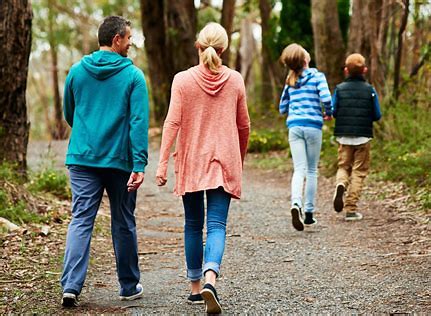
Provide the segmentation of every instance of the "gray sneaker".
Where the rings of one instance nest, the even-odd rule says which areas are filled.
[[[358,221],[362,219],[363,219],[363,215],[361,213],[357,212],[346,212],[345,220],[348,221]]]
[[[119,296],[120,300],[125,301],[129,301],[138,299],[143,297],[144,290],[141,284],[138,283],[136,286],[136,293],[133,294],[128,296],[122,295],[122,294]]]

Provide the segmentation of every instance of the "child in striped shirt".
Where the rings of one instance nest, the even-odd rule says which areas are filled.
[[[291,187],[291,207],[292,223],[295,229],[302,231],[305,225],[313,225],[317,222],[313,216],[315,208],[315,197],[317,189],[317,171],[322,141],[322,131],[323,121],[332,119],[331,96],[325,75],[314,68],[309,68],[310,55],[303,47],[297,44],[291,44],[284,49],[280,60],[290,69],[280,101],[279,110],[281,114],[287,114],[286,124],[289,130],[289,141],[294,169]],[[305,193],[305,203],[302,202],[302,195],[304,184],[306,178]],[[305,218],[301,211],[305,209]]]

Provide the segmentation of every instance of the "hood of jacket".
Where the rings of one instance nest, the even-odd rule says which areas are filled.
[[[212,73],[207,67],[202,64],[191,68],[190,67],[191,74],[194,79],[201,89],[208,94],[214,96],[219,92],[220,92],[226,83],[230,76],[231,72],[229,68],[225,66],[221,66],[221,71],[217,74]]]
[[[295,88],[299,88],[304,85],[312,78],[313,78],[318,71],[316,68],[305,68],[299,77],[295,85]]]
[[[130,65],[133,65],[133,62],[128,58],[122,56],[117,53],[108,51],[99,50],[89,55],[82,57],[81,63],[85,70],[93,77],[99,80],[104,80],[114,75]]]

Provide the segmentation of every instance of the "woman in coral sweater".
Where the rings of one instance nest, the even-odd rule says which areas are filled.
[[[155,182],[161,187],[167,183],[167,167],[171,147],[176,139],[176,149],[173,155],[176,181],[174,191],[178,196],[182,196],[185,213],[185,251],[187,267],[187,276],[191,282],[191,293],[188,299],[189,303],[206,303],[207,313],[221,313],[221,306],[214,286],[219,273],[225,245],[226,225],[229,207],[231,198],[240,199],[243,163],[247,148],[250,126],[246,100],[244,81],[239,73],[223,65],[220,56],[228,45],[228,38],[225,29],[217,23],[210,23],[205,26],[199,34],[196,44],[199,54],[199,65],[179,73],[174,77],[168,114],[164,123],[159,165]],[[204,252],[203,245],[203,230],[205,214],[204,193],[207,200],[207,236]],[[205,276],[205,286],[201,288],[200,279]]]

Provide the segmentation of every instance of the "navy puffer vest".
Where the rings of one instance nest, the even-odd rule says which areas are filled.
[[[362,76],[350,77],[336,87],[337,98],[338,102],[336,106],[336,117],[334,135],[336,136],[373,137],[373,127],[374,105],[373,94],[374,92],[372,86],[366,82]]]

